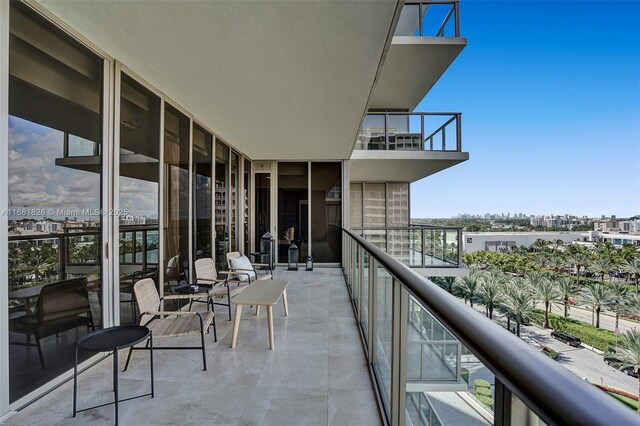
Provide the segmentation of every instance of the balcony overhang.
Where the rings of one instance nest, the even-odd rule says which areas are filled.
[[[414,182],[465,161],[469,159],[469,152],[441,151],[382,151],[354,150],[350,160],[350,181],[387,181]]]
[[[370,110],[395,110],[412,111],[430,90],[467,44],[467,39],[462,37],[429,37],[395,36],[389,49],[379,78],[373,94]]]
[[[241,152],[254,159],[348,159],[382,59],[387,47],[399,1],[356,2],[272,2],[254,1],[144,2],[37,0],[47,9],[102,50],[155,86]]]

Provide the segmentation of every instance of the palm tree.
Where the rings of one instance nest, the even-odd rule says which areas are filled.
[[[639,291],[640,271],[640,258],[637,257],[626,261],[622,266],[623,271],[631,275],[635,283],[636,293],[637,295]]]
[[[535,298],[544,304],[545,318],[543,328],[549,328],[548,316],[551,305],[551,303],[559,299],[560,294],[553,282],[545,277],[534,281],[533,284],[529,284]],[[525,281],[529,281],[527,275],[531,274],[525,274]]]
[[[434,283],[445,290],[451,294],[452,293],[453,285],[455,281],[455,277],[452,277],[448,276],[446,277],[430,277],[429,279]]]
[[[640,333],[636,327],[631,330],[626,331],[623,335],[623,347],[616,350],[616,358],[620,359],[623,363],[623,367],[631,367],[636,373],[640,372]],[[640,374],[638,376],[638,395],[640,401]],[[640,404],[637,411],[640,415]]]
[[[568,311],[569,299],[575,296],[577,292],[577,287],[575,283],[571,278],[567,277],[560,277],[555,283],[560,297],[563,302],[564,306],[564,317],[568,317]]]
[[[492,320],[493,311],[496,303],[500,301],[502,294],[502,282],[498,279],[494,279],[493,276],[488,273],[482,276],[478,290],[478,294],[486,307],[487,316]]]
[[[627,300],[624,307],[624,311],[628,314],[640,316],[640,295],[636,293],[636,294],[631,295]]]
[[[575,252],[568,255],[567,261],[575,267],[577,275],[577,284],[580,288],[581,268],[582,268],[589,264],[589,257],[585,254],[581,252]]]
[[[480,283],[478,271],[471,271],[468,276],[464,277],[456,277],[455,288],[463,295],[465,302],[465,304],[468,299],[472,308],[473,306],[473,299],[478,292]]]
[[[586,303],[590,306],[595,314],[596,322],[595,326],[599,329],[600,321],[600,313],[603,307],[609,306],[612,302],[612,298],[613,296],[610,289],[603,284],[594,283],[587,285],[587,290],[584,292],[582,297]]]
[[[619,316],[623,308],[624,308],[625,300],[629,290],[627,283],[623,281],[618,281],[610,284],[608,287],[611,292],[613,300],[613,305],[615,313],[615,328],[617,331],[619,324]]]
[[[516,321],[517,325],[516,333],[519,338],[520,334],[520,326],[529,316],[533,310],[535,305],[535,300],[530,290],[523,286],[521,287],[515,286],[509,286],[509,290],[505,294],[502,306],[505,310],[508,318],[512,318]]]
[[[612,262],[607,257],[600,255],[590,262],[589,269],[596,274],[600,275],[601,279],[601,283],[604,284],[604,276],[612,270],[614,266]]]

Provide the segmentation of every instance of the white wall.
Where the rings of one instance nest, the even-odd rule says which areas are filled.
[[[561,240],[566,243],[587,238],[587,233],[569,232],[531,232],[527,233],[493,232],[489,233],[463,232],[463,252],[468,253],[480,250],[486,250],[486,242],[505,241],[513,241],[518,246],[524,246],[529,247],[538,239],[549,241]]]

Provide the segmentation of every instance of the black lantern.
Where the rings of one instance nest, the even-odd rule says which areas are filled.
[[[292,242],[288,249],[288,271],[298,271],[298,261],[299,251],[297,246]]]
[[[314,260],[313,255],[309,256],[308,256],[306,260],[306,271],[313,271],[313,264]]]
[[[261,237],[260,245],[260,249],[261,263],[265,263],[269,265],[269,270],[273,270],[273,258],[275,251],[275,239],[271,233],[267,232]]]

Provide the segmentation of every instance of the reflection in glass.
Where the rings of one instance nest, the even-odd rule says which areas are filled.
[[[312,252],[314,256],[315,262],[339,262],[341,258],[341,235],[342,213],[342,192],[341,163],[333,162],[329,163],[311,163],[311,222]]]
[[[229,241],[230,243],[230,251],[238,251],[238,226],[239,222],[238,218],[239,212],[239,196],[238,192],[239,184],[239,156],[235,153],[231,151],[230,180],[229,209],[230,223],[229,227],[230,233]]]
[[[213,184],[212,173],[212,135],[203,130],[198,126],[194,125],[193,130],[193,150],[192,154],[193,180],[193,242],[194,248],[193,259],[206,258],[212,257],[211,249],[212,245],[212,188]]]
[[[188,231],[189,209],[189,145],[190,119],[168,104],[165,104],[164,127],[164,202],[163,210],[164,220],[164,256],[165,284],[172,286],[177,285],[188,276]]]
[[[248,160],[244,160],[244,182],[243,205],[243,221],[244,243],[244,254],[248,256],[250,252],[249,231],[249,217],[250,211],[249,207],[250,199],[250,186],[251,166],[251,162]]]
[[[215,255],[216,267],[220,270],[227,269],[226,254],[229,250],[229,234],[227,226],[227,207],[228,193],[227,186],[229,166],[229,148],[217,140],[216,145],[215,174]]]
[[[365,183],[364,200],[364,217],[365,227],[384,227],[386,223],[386,216],[385,207],[386,203],[385,192],[385,183],[375,184]]]
[[[306,162],[278,163],[278,262],[286,264],[289,245],[293,243],[298,247],[299,258],[297,262],[302,263],[302,256],[307,256],[308,230],[308,169]]]
[[[101,303],[102,275],[101,262],[102,256],[101,173],[103,61],[91,52],[68,37],[18,2],[10,2],[9,77],[9,149],[8,184],[9,206],[0,206],[8,209],[8,273],[7,281],[9,320],[9,401],[13,402],[62,374],[73,366],[75,340],[90,330],[101,327],[103,322]]]
[[[255,237],[254,246],[257,250],[261,247],[260,242],[261,237],[266,233],[270,231],[271,219],[270,221],[271,198],[270,194],[271,190],[271,173],[255,173]]]

